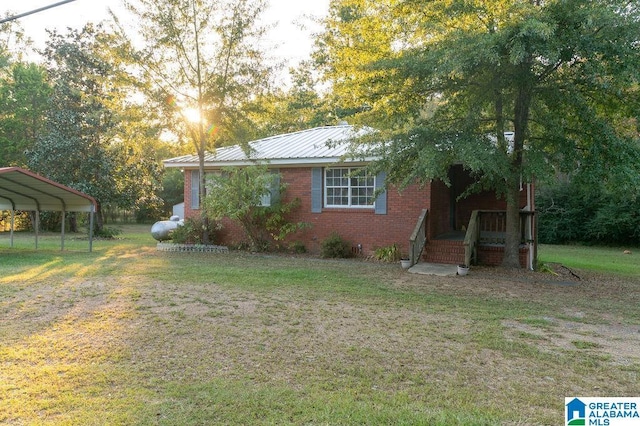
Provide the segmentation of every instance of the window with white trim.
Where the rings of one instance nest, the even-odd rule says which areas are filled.
[[[271,192],[267,192],[269,193],[266,193],[261,196],[260,205],[262,207],[270,207],[271,205],[271,199],[272,195]]]
[[[325,187],[325,207],[331,207],[373,208],[375,200],[375,177],[364,170],[360,168],[348,168],[329,168],[325,169],[325,177],[324,181]]]

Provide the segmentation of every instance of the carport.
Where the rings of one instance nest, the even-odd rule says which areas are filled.
[[[41,211],[62,211],[61,246],[61,250],[64,250],[66,212],[88,212],[90,217],[89,236],[89,251],[92,252],[92,245],[94,214],[97,206],[96,200],[88,195],[45,178],[27,170],[16,167],[0,168],[0,210],[11,210],[10,239],[12,248],[14,243],[14,237],[15,211],[35,211],[35,226],[36,250],[38,246],[39,215]]]

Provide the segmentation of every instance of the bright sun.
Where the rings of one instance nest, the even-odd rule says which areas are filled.
[[[199,110],[195,108],[186,108],[182,111],[184,116],[189,122],[193,123],[197,123],[201,121],[201,118]]]

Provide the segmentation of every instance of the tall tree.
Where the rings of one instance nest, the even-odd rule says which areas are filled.
[[[257,22],[266,5],[265,0],[127,0],[124,5],[139,19],[136,23],[137,34],[130,37],[135,40],[142,40],[140,49],[130,44],[131,54],[146,84],[144,88],[149,99],[166,112],[166,128],[181,139],[192,142],[200,161],[200,201],[205,199],[205,182],[204,163],[205,153],[222,144],[246,141],[252,127],[245,110],[248,101],[268,89],[271,81],[271,69],[264,54],[259,48],[259,42],[265,31]],[[121,34],[126,39],[126,31],[121,24]],[[203,239],[209,234],[203,231]]]
[[[96,39],[99,29],[89,25],[81,30],[71,30],[65,35],[52,31],[44,53],[53,87],[47,114],[47,130],[28,153],[29,166],[34,170],[52,179],[93,196],[98,202],[96,229],[101,232],[103,222],[102,205],[113,201],[118,194],[113,190],[116,186],[113,171],[116,162],[110,154],[109,147],[115,126],[115,114],[106,106],[106,100],[113,96],[116,89],[108,84],[112,71],[111,65],[100,57]]]
[[[126,75],[112,56],[113,38],[99,27],[88,25],[81,30],[70,30],[65,35],[53,31],[43,53],[47,61],[52,88],[46,116],[46,130],[27,153],[29,166],[34,170],[52,179],[93,196],[98,202],[96,217],[96,231],[101,232],[104,222],[103,207],[108,205],[124,208],[134,208],[142,202],[160,204],[153,194],[159,190],[160,166],[145,141],[158,139],[159,129],[146,124],[144,110],[128,101],[129,86],[125,85]]]
[[[446,171],[451,161],[462,161],[466,167],[481,176],[479,187],[494,189],[505,197],[507,204],[507,238],[503,266],[518,267],[519,225],[518,193],[521,180],[549,176],[554,168],[587,168],[592,179],[611,179],[612,173],[627,184],[638,176],[637,151],[637,118],[639,102],[640,60],[640,9],[636,3],[625,0],[603,0],[587,2],[579,0],[430,0],[333,0],[317,56],[339,99],[357,111],[354,119],[382,130],[376,137],[385,144],[368,145],[371,152],[383,158],[379,166],[389,169],[391,180],[407,183],[415,179],[447,178]],[[514,131],[514,141],[506,141],[505,131]]]
[[[24,63],[23,58],[30,46],[30,41],[25,37],[25,33],[18,21],[10,21],[0,24],[0,165],[25,165],[24,151],[34,142],[42,127],[43,115],[49,90],[44,69],[35,64]],[[12,14],[6,12],[6,17]]]
[[[11,72],[4,77],[0,79],[0,158],[3,165],[13,165],[22,166],[26,165],[25,151],[31,148],[40,135],[44,132],[45,116],[51,91],[45,69],[36,64],[25,64],[18,62],[11,65]]]
[[[0,24],[0,69],[13,62],[18,62],[23,61],[24,57],[31,46],[32,42],[26,35],[24,30],[19,21],[12,20]],[[10,11],[6,11],[3,17],[6,18],[14,14]]]
[[[114,174],[117,180],[115,189],[118,195],[117,201],[114,207],[134,210],[137,218],[142,219],[158,218],[163,216],[163,202],[160,196],[162,190],[163,170],[161,161],[174,154],[171,146],[161,140],[161,133],[162,129],[158,124],[154,112],[146,110],[143,105],[132,103],[125,99],[121,99],[120,103],[112,105],[112,109],[117,113],[118,118],[113,140],[109,147],[110,153],[114,159]]]

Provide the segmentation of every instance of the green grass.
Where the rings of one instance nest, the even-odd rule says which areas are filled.
[[[442,278],[407,274],[398,265],[354,260],[326,260],[318,258],[245,254],[171,253],[157,252],[147,226],[124,226],[121,239],[96,241],[90,254],[80,240],[77,249],[60,252],[57,235],[42,236],[40,251],[28,246],[29,234],[19,235],[25,245],[0,251],[0,424],[125,424],[196,425],[205,424],[440,425],[561,424],[565,395],[637,395],[640,376],[638,280],[628,276],[611,276],[611,281],[599,279],[574,286],[550,285],[543,273],[514,279],[471,272],[467,277]]]
[[[574,245],[566,246],[545,244],[539,246],[538,258],[540,262],[545,263],[549,262],[560,263],[568,267],[606,273],[610,273],[628,276],[640,276],[640,248],[636,249],[630,248],[631,254],[623,254],[628,248],[601,247]]]

